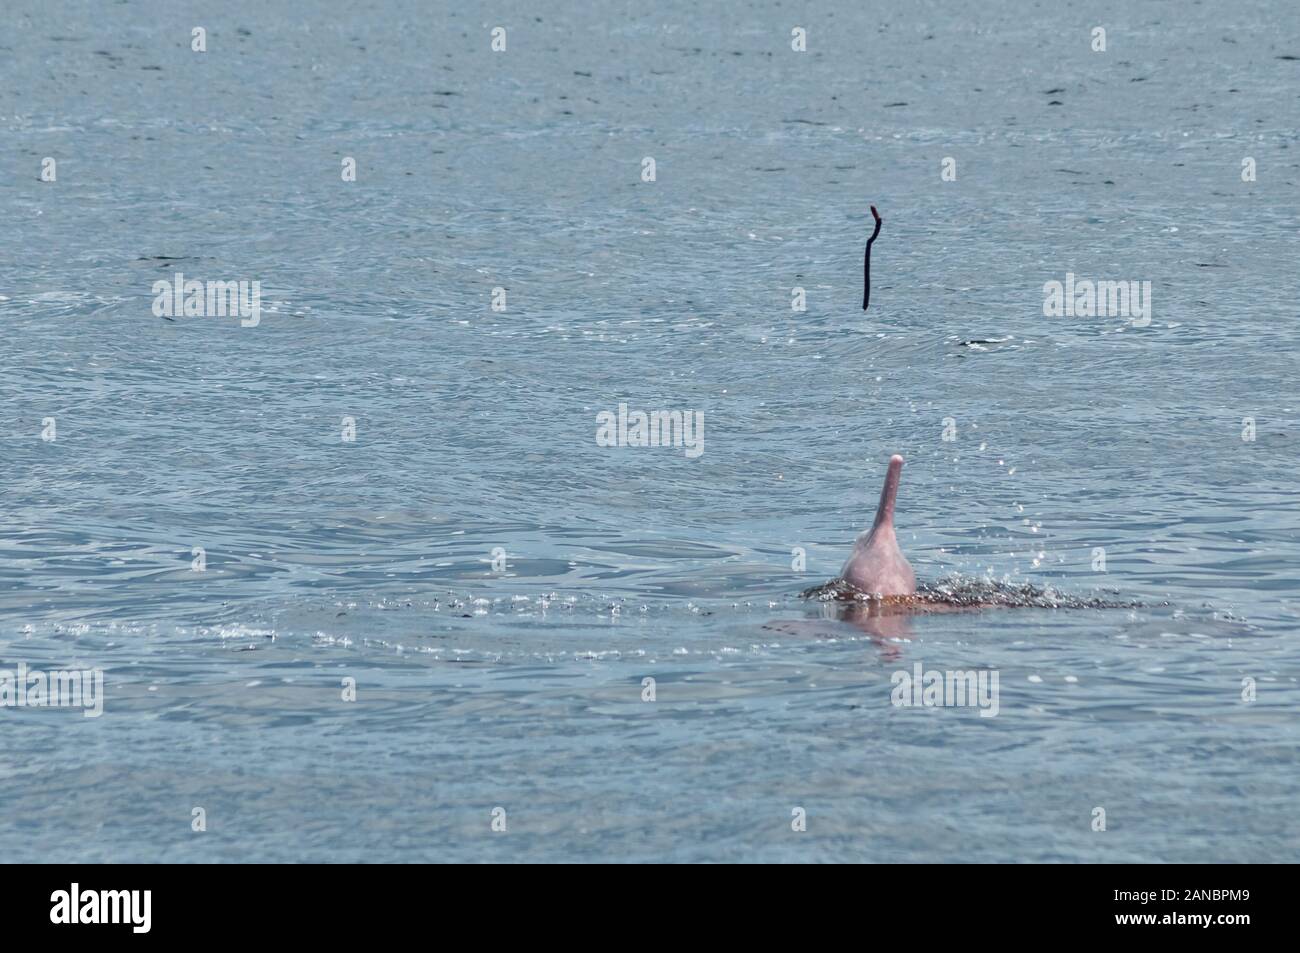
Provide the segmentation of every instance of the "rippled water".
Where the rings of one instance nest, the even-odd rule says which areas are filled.
[[[0,509],[0,664],[104,670],[104,717],[34,707],[1,711],[0,850],[17,860],[828,860],[1241,861],[1297,858],[1300,543],[1295,246],[1300,13],[1284,2],[1059,11],[1026,1],[954,8],[838,3],[815,15],[762,0],[723,14],[676,1],[600,12],[509,3],[474,12],[397,0],[285,10],[263,3],[167,6],[14,0],[1,39],[0,306],[4,508]],[[798,596],[835,574],[871,514],[890,453],[906,455],[898,535],[921,580],[967,593],[1050,592],[1125,608],[1018,608],[878,615]],[[262,321],[153,316],[151,283],[179,271],[198,280],[261,280]],[[1043,286],[1066,275],[1152,281],[1153,320],[1043,317]],[[891,705],[891,679],[914,667],[999,673],[1000,713]],[[596,446],[597,414],[618,407],[703,412],[705,450]],[[869,313],[857,303],[869,201],[882,209]],[[1108,52],[1088,49],[1094,24],[1107,26]],[[808,52],[790,50],[791,27],[808,28]],[[209,51],[190,51],[191,27],[202,25]],[[507,51],[489,49],[494,25],[507,27]],[[57,182],[40,182],[43,157],[57,159]],[[957,181],[940,181],[942,158],[957,159]]]

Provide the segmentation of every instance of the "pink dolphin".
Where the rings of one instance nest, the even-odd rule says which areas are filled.
[[[861,592],[881,596],[908,596],[916,593],[916,580],[912,568],[898,546],[893,520],[896,500],[904,459],[898,454],[891,456],[873,527],[858,536],[853,551],[841,572],[842,579]]]

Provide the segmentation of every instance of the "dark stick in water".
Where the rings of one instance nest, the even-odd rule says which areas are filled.
[[[866,244],[864,259],[864,281],[863,310],[868,310],[870,287],[870,264],[871,246],[879,234],[882,220],[875,206],[871,205],[871,211],[875,221],[875,227],[872,235]]]

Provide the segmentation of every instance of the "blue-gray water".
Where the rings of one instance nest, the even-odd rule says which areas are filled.
[[[6,860],[1296,861],[1300,786],[1300,501],[1296,487],[1300,14],[1290,2],[916,5],[842,2],[802,9],[764,0],[717,12],[693,3],[436,5],[415,0],[312,4],[6,2],[0,39],[0,433],[0,667],[103,669],[103,717],[44,707],[0,710],[0,850]],[[1143,603],[1128,609],[1006,609],[920,616],[870,632],[797,595],[835,574],[873,510],[890,453],[905,454],[899,540],[922,580],[1051,587],[1071,596]],[[155,318],[151,283],[180,270],[190,279],[261,281],[261,324],[222,317]],[[1043,284],[1067,274],[1153,284],[1149,326],[1116,317],[1043,317]],[[927,670],[997,670],[1001,711],[895,708],[890,677],[920,661]],[[618,407],[703,412],[705,450],[596,446],[596,415]],[[858,300],[869,202],[882,209],[869,313]],[[207,53],[190,50],[193,27],[207,29]],[[792,28],[808,30],[807,52],[791,50]]]

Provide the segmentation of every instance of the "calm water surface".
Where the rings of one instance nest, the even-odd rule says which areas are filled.
[[[510,3],[479,12],[404,0],[302,5],[9,1],[0,42],[0,434],[0,668],[102,668],[104,716],[33,707],[0,711],[0,849],[7,860],[1254,861],[1300,859],[1300,500],[1296,487],[1300,12],[1286,2],[1074,9],[1019,1],[958,8],[839,3],[818,14],[763,0],[720,13],[678,1],[607,9]],[[906,455],[899,538],[922,580],[1042,588],[1139,607],[943,613],[862,626],[797,594],[834,575],[872,512],[890,453]],[[261,280],[262,321],[153,316],[151,283],[177,272],[202,280]],[[1044,317],[1042,286],[1067,275],[1152,282],[1152,320]],[[1000,714],[891,706],[891,675],[923,668],[999,672]],[[618,407],[704,412],[706,452],[596,446],[596,415]],[[858,306],[869,202],[886,218],[873,253],[872,310]],[[1107,25],[1108,52],[1088,48],[1095,24]],[[808,52],[790,50],[791,27],[808,28]],[[202,25],[209,52],[191,52],[190,29]],[[57,182],[39,181],[43,157],[57,159]],[[489,49],[494,25],[507,27],[507,51]]]

